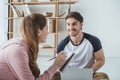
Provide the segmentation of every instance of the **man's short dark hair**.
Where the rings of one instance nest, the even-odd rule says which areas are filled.
[[[74,18],[79,21],[82,22],[83,22],[83,18],[81,14],[77,12],[71,12],[66,16],[65,20],[67,20],[69,18]]]

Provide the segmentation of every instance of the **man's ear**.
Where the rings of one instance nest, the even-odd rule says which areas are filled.
[[[80,25],[82,31],[83,26],[83,22],[80,23],[81,27]]]
[[[80,26],[83,26],[83,22],[79,23],[82,25]]]

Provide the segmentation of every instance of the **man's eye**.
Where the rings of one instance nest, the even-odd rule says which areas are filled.
[[[67,26],[70,26],[70,24],[67,24]]]
[[[74,26],[78,23],[74,23],[72,25]]]

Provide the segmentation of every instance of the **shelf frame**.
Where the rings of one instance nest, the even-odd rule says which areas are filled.
[[[41,48],[44,49],[50,49],[54,50],[54,57],[58,56],[56,55],[56,51],[58,44],[58,38],[59,32],[58,31],[59,23],[59,19],[65,19],[65,17],[59,17],[59,5],[67,4],[68,5],[74,4],[78,2],[78,0],[74,0],[64,1],[57,0],[53,1],[39,2],[13,2],[13,0],[10,0],[10,3],[5,3],[9,6],[10,14],[9,12],[9,17],[5,19],[8,19],[9,21],[9,31],[5,33],[7,33],[9,37],[9,39],[12,38],[14,33],[13,32],[13,20],[16,19],[21,19],[24,17],[14,17],[12,9],[13,8],[9,5],[22,5],[26,4],[31,5],[55,5],[55,12],[54,10],[55,14],[54,12],[55,16],[50,17],[46,17],[46,18],[51,19],[55,19],[55,32],[51,33],[49,33],[55,35],[54,40],[54,47],[46,48]]]
[[[71,1],[53,1],[41,2],[15,2],[5,3],[8,5],[13,5],[11,4],[18,5],[26,4],[31,5],[49,5],[54,4],[52,5],[57,4],[74,4],[79,1],[76,0],[72,1],[74,0]]]

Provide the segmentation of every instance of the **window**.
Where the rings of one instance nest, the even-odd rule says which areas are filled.
[[[1,47],[3,43],[7,40],[7,36],[8,26],[8,19],[4,19],[8,17],[8,5],[5,5],[5,3],[8,3],[8,0],[2,0],[0,3],[0,13],[1,11],[0,16],[0,47]]]

